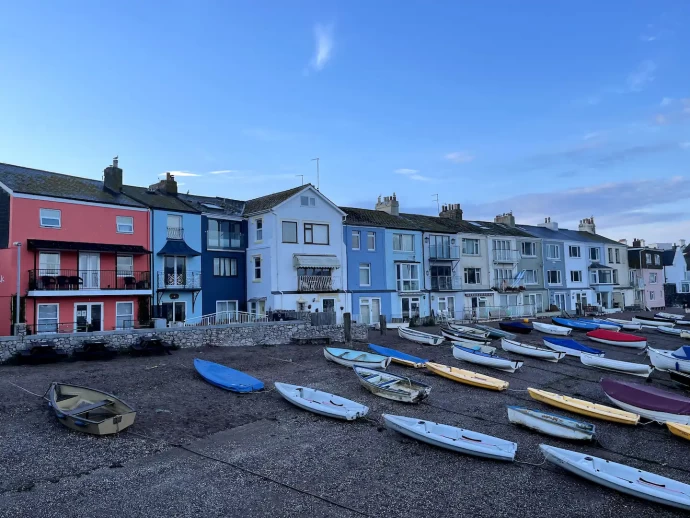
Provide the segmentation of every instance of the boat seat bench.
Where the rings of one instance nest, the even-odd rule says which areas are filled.
[[[72,416],[84,413],[109,405],[113,404],[113,401],[107,399],[89,404],[81,405],[71,410],[62,412],[66,415]]]

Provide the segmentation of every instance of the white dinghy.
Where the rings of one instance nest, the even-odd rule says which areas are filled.
[[[435,335],[418,331],[413,329],[398,327],[398,334],[401,338],[425,345],[441,345],[445,340],[444,336]]]
[[[653,372],[654,367],[644,364],[635,363],[608,359],[607,358],[583,353],[580,357],[581,363],[587,366],[612,371],[638,376],[646,378]]]
[[[391,361],[390,357],[372,353],[348,349],[344,349],[331,347],[326,347],[324,350],[324,355],[326,359],[347,367],[359,366],[364,367],[386,369]]]
[[[638,322],[634,322],[630,320],[626,320],[610,318],[605,319],[612,323],[621,327],[626,330],[638,331],[642,329],[642,324]]]
[[[569,418],[553,414],[516,406],[507,406],[509,422],[517,424],[548,435],[567,439],[588,441],[592,439],[595,433],[595,425]]]
[[[359,380],[362,386],[374,394],[384,398],[407,403],[417,403],[428,397],[431,390],[430,386],[410,378],[372,369],[354,366],[353,369]]]
[[[453,349],[453,356],[458,359],[508,372],[514,372],[520,368],[524,362],[512,360],[498,356],[467,348],[455,343]]]
[[[683,332],[683,330],[665,326],[659,326],[655,328],[659,332],[670,335],[678,336],[680,337]]]
[[[364,417],[368,412],[368,407],[358,403],[339,396],[314,389],[280,382],[275,382],[275,389],[289,402],[303,409],[322,415],[339,419],[348,420],[354,420],[360,417]]]
[[[476,328],[452,323],[448,323],[448,327],[453,330],[474,335],[480,336],[485,338],[489,336],[489,332],[488,331]]]
[[[541,444],[540,449],[548,461],[563,468],[572,473],[607,487],[636,497],[690,511],[690,485],[682,483],[672,479],[589,455],[547,445]]]
[[[557,362],[565,357],[566,353],[522,343],[504,338],[501,338],[501,347],[506,351],[547,361],[553,362]]]
[[[674,320],[678,321],[679,320],[683,320],[685,315],[681,315],[663,312],[659,312],[654,315],[655,318],[667,319]]]
[[[414,418],[387,414],[382,414],[387,427],[402,434],[429,444],[457,452],[491,459],[513,461],[517,450],[517,444],[491,436],[452,426]]]
[[[572,333],[572,329],[567,327],[552,324],[533,322],[532,325],[535,330],[547,334],[561,336],[568,336]]]
[[[690,358],[683,356],[683,352],[686,346],[685,346],[676,351],[656,349],[649,347],[647,349],[647,353],[650,359],[651,364],[658,370],[665,371],[677,371],[690,374]]]
[[[674,327],[674,322],[667,319],[665,320],[658,320],[653,318],[637,317],[633,317],[633,322],[637,322],[644,326],[653,327],[664,327],[662,326],[670,327]]]

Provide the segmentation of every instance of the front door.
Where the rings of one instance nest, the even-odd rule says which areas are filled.
[[[165,286],[184,286],[186,283],[185,277],[186,271],[186,258],[183,256],[165,256],[164,269]]]
[[[322,299],[322,308],[323,312],[335,312],[335,299],[329,298],[331,299]]]
[[[167,302],[162,304],[165,310],[167,322],[184,322],[186,318],[186,301],[176,301],[172,302]]]
[[[557,293],[555,294],[554,295],[554,300],[555,304],[559,310],[564,311],[567,309],[566,306],[566,299],[565,294],[561,293]]]
[[[83,281],[83,289],[100,289],[100,255],[97,253],[79,253],[79,276]]]
[[[216,318],[215,320],[216,324],[226,323],[237,320],[238,301],[230,300],[226,300],[222,301],[216,301]]]
[[[77,303],[75,306],[75,332],[95,332],[104,330],[102,321],[103,317],[103,303]]]
[[[419,317],[420,300],[419,297],[403,297],[401,300],[402,313],[403,321],[406,322],[415,317]]]

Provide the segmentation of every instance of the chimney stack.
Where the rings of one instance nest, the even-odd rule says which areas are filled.
[[[596,229],[594,220],[594,216],[580,220],[578,231],[582,231],[587,232],[592,234],[596,234]]]
[[[633,248],[639,248],[644,246],[642,240],[635,238],[633,240]]]
[[[619,243],[623,245],[628,246],[627,238],[626,240],[625,238],[623,239],[618,240]]]
[[[166,176],[165,179],[161,180],[157,183],[150,186],[150,189],[174,196],[178,195],[177,183],[174,177],[170,172],[166,172]]]
[[[509,212],[495,216],[494,222],[498,224],[503,224],[509,227],[515,227],[515,218],[511,211]]]
[[[456,221],[463,221],[463,212],[459,204],[444,204],[441,208],[440,217],[450,219]]]
[[[104,169],[104,175],[103,180],[104,188],[115,193],[120,193],[123,185],[123,171],[118,166],[118,158],[117,156],[113,158],[113,164]]]
[[[399,203],[397,197],[395,193],[391,196],[385,196],[382,201],[380,195],[379,197],[374,210],[385,212],[394,216],[399,216]]]
[[[683,247],[683,249],[686,245],[686,240],[684,239],[680,239],[679,242],[680,243],[680,247]]]
[[[640,246],[644,248],[646,245],[646,241],[644,239],[640,239],[639,242],[640,242]]]
[[[547,228],[553,231],[557,231],[558,229],[558,223],[556,222],[552,222],[550,217],[546,217],[544,223],[541,223],[536,226],[541,227]]]

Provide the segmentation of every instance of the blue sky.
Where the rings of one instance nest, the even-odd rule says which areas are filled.
[[[299,174],[316,183],[314,156],[321,159],[321,190],[338,204],[372,207],[377,196],[397,193],[404,211],[436,212],[435,193],[442,203],[461,202],[467,218],[488,218],[511,209],[521,223],[534,223],[547,215],[569,227],[583,217],[595,215],[599,231],[611,237],[669,241],[690,237],[690,73],[690,2],[496,2],[242,2],[69,2],[4,3],[0,8],[0,161],[95,178],[117,153],[129,184],[149,185],[166,171],[175,171],[184,191],[246,199],[300,184]]]

